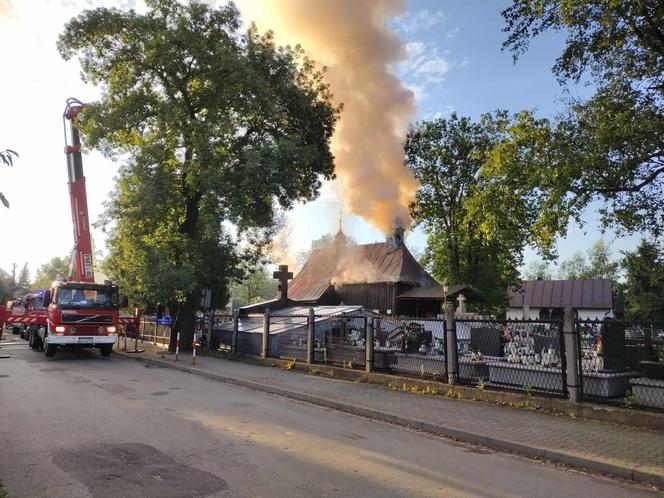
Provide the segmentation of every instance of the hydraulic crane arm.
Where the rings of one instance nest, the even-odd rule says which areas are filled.
[[[83,173],[80,138],[73,119],[83,110],[83,104],[75,98],[68,98],[63,115],[63,122],[65,137],[65,153],[67,157],[68,175],[68,183],[70,198],[74,238],[75,243],[72,255],[72,264],[69,277],[73,277],[72,273],[75,268],[76,281],[81,282],[94,283],[94,278],[91,236],[90,232],[85,177]]]

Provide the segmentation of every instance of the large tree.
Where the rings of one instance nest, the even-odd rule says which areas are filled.
[[[69,273],[70,261],[70,257],[54,257],[48,262],[40,266],[36,273],[34,285],[35,289],[41,289],[50,288],[53,281],[65,278]]]
[[[322,179],[333,178],[334,170],[329,144],[339,110],[330,104],[331,95],[322,75],[299,47],[276,47],[271,34],[260,35],[253,26],[243,32],[238,11],[232,3],[216,8],[194,1],[184,5],[174,0],[148,0],[146,14],[103,8],[85,11],[67,24],[57,44],[65,60],[79,54],[84,79],[102,88],[101,100],[88,105],[78,122],[88,146],[96,147],[110,155],[131,157],[121,168],[116,191],[105,214],[111,231],[106,269],[137,304],[169,302],[178,309],[176,328],[181,331],[184,348],[191,345],[193,316],[202,288],[211,288],[215,304],[226,304],[230,279],[239,277],[238,262],[254,242],[261,242],[275,218],[275,208],[289,208],[297,200],[312,200],[318,193]],[[238,228],[235,234],[229,232],[229,226]]]
[[[485,197],[487,186],[479,174],[490,152],[500,138],[500,129],[496,122],[507,119],[504,113],[483,116],[479,123],[453,113],[450,117],[417,124],[410,129],[405,146],[407,162],[420,184],[412,210],[414,222],[422,226],[427,236],[427,245],[424,252],[423,261],[437,280],[455,284],[469,284],[481,293],[490,307],[498,309],[505,304],[508,286],[516,282],[523,249],[527,242],[528,212],[512,210],[509,191],[490,199]],[[481,230],[481,226],[490,226],[491,230]]]
[[[491,173],[495,178],[508,183],[520,178],[524,193],[535,195],[541,208],[534,229],[541,247],[550,248],[557,234],[564,234],[570,217],[580,221],[584,210],[590,203],[599,202],[602,226],[630,232],[643,230],[658,236],[664,226],[664,7],[660,0],[609,1],[604,0],[513,0],[512,5],[503,11],[508,37],[503,47],[509,49],[516,60],[527,49],[532,39],[547,31],[560,31],[566,34],[566,47],[552,68],[560,82],[593,82],[597,91],[588,101],[572,100],[560,118],[551,121],[535,119],[531,113],[523,112],[509,131],[509,139],[494,162]]]
[[[664,251],[661,246],[656,243],[643,240],[634,251],[626,253],[622,263],[625,272],[626,282],[624,286],[625,294],[625,305],[627,317],[636,320],[648,320],[664,323]]]

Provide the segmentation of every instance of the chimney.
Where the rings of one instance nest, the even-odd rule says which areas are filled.
[[[386,240],[386,245],[387,253],[395,252],[400,249],[403,245],[404,241],[404,230],[402,226],[397,226],[392,233],[387,235]]]

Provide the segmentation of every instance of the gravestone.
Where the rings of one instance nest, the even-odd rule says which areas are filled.
[[[501,356],[501,348],[500,329],[495,327],[485,326],[486,327],[475,328],[471,328],[470,333],[470,340],[471,350],[474,352],[480,352],[486,356]]]
[[[606,320],[602,325],[601,330],[601,339],[604,370],[618,370],[627,368],[626,359],[625,326],[624,322]]]

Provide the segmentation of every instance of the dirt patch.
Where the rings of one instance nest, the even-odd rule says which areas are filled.
[[[88,446],[79,449],[58,451],[53,457],[54,464],[88,487],[93,497],[147,497],[174,498],[186,496],[191,497],[201,497],[228,488],[227,482],[213,474],[176,461],[166,454],[151,446],[138,443],[123,443]]]

